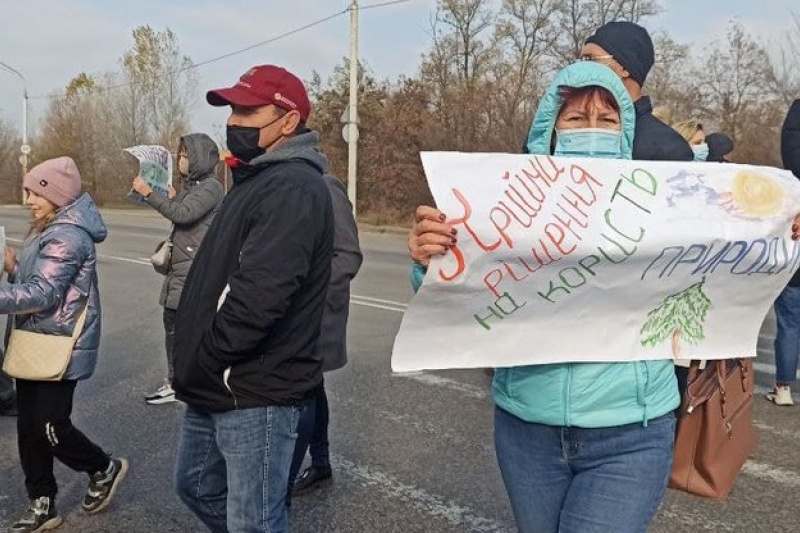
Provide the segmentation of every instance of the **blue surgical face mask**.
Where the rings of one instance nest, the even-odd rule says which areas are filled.
[[[694,153],[694,161],[707,161],[709,153],[709,146],[705,143],[697,145],[692,145],[692,149]]]
[[[619,159],[621,155],[621,131],[593,128],[579,128],[573,129],[556,130],[556,145],[554,155],[563,156],[594,157],[598,158]]]

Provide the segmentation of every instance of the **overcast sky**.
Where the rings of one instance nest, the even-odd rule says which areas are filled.
[[[79,72],[100,73],[117,69],[120,56],[131,45],[130,30],[145,23],[160,31],[168,27],[177,34],[182,51],[198,62],[254,44],[346,9],[349,0],[297,0],[282,2],[263,0],[136,0],[4,0],[0,22],[0,60],[21,71],[27,79],[29,94],[35,97],[62,90],[68,81]],[[232,84],[249,66],[265,63],[280,64],[307,79],[315,69],[326,77],[349,51],[349,18],[346,13],[323,24],[240,55],[199,68],[197,104],[193,116],[193,128],[217,136],[226,117],[226,111],[205,106],[205,90]],[[650,30],[665,29],[677,40],[695,45],[698,51],[711,40],[723,37],[728,21],[736,15],[765,42],[776,41],[790,26],[792,11],[800,13],[798,0],[661,0],[667,12],[646,22]],[[410,0],[405,3],[367,10],[361,12],[360,57],[378,77],[394,79],[401,74],[414,74],[421,54],[430,44],[429,27],[437,0]],[[22,83],[12,75],[0,69],[0,117],[16,125],[20,124]],[[30,118],[34,123],[40,117],[47,100],[34,98],[30,103]],[[387,0],[360,0],[362,7]]]

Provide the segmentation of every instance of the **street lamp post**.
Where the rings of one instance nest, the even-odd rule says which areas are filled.
[[[358,0],[352,0],[350,7],[350,46],[349,69],[349,99],[347,123],[347,136],[346,140],[348,144],[348,196],[352,204],[353,214],[357,217],[357,154],[358,132],[358,115],[357,111],[358,95],[358,8]]]
[[[22,130],[22,144],[20,148],[21,154],[20,159],[19,159],[22,166],[22,172],[23,176],[27,173],[28,167],[28,156],[31,150],[28,144],[27,129],[28,94],[27,87],[27,83],[26,79],[22,73],[16,69],[1,61],[0,62],[0,66],[19,77],[23,84],[22,115],[22,122],[21,126]],[[24,190],[22,194],[24,200]]]

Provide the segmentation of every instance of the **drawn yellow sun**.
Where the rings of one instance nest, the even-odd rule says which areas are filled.
[[[733,199],[740,209],[747,215],[758,217],[768,217],[776,215],[781,211],[784,201],[784,192],[781,186],[769,176],[751,171],[742,171],[733,179],[732,192]]]

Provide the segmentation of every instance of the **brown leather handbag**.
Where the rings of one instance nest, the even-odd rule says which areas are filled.
[[[669,484],[670,488],[717,500],[726,498],[745,462],[756,446],[756,437],[752,416],[754,381],[752,359],[710,360],[702,371],[699,361],[691,361],[687,388],[679,416],[672,471]]]

